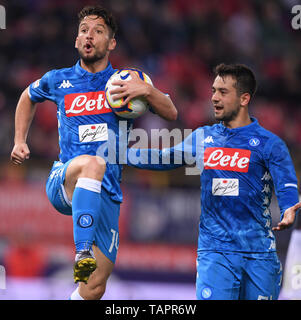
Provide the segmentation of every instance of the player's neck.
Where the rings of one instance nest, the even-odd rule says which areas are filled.
[[[96,73],[102,71],[107,68],[108,64],[108,59],[103,59],[92,63],[88,63],[81,59],[80,64],[83,69],[91,73]]]
[[[223,122],[224,126],[230,129],[232,129],[246,126],[252,123],[252,121],[248,113],[244,114],[242,114],[237,116],[236,118],[232,120],[227,122],[225,121]]]

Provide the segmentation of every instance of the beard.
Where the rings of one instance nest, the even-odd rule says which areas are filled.
[[[83,51],[85,50],[78,49],[78,52],[81,59],[85,64],[92,64],[96,62],[104,59],[106,55],[107,51],[105,50],[97,52],[94,48],[95,52],[94,54],[87,54]]]
[[[226,122],[226,123],[231,121],[235,120],[239,112],[240,108],[239,107],[235,109],[224,113],[225,114],[220,115],[216,115],[215,118],[216,120]]]

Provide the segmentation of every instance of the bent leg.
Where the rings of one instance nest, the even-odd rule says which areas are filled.
[[[90,276],[87,284],[81,282],[79,285],[79,293],[82,298],[86,300],[98,300],[102,297],[105,292],[106,287],[106,283],[114,267],[114,263],[105,256],[99,249],[99,248],[93,245],[93,250],[97,263],[97,267],[95,271]]]
[[[106,165],[104,159],[98,156],[82,155],[73,159],[70,163],[66,171],[64,185],[65,190],[69,200],[72,201],[73,194],[78,178],[89,178],[94,179],[98,181],[102,181],[106,169]]]
[[[107,280],[112,272],[117,253],[119,240],[118,233],[118,221],[119,217],[120,203],[112,200],[110,195],[106,190],[99,187],[103,178],[106,169],[105,162],[102,158],[95,156],[83,155],[72,160],[67,169],[64,183],[65,191],[68,197],[72,202],[72,213],[74,225],[74,238],[77,251],[86,250],[87,243],[92,248],[96,261],[96,268],[90,275],[87,284],[80,282],[78,290],[80,296],[86,299],[100,299],[104,294]]]
[[[105,163],[103,159],[96,156],[83,155],[77,157],[71,161],[66,171],[65,180],[64,184],[66,193],[69,199],[72,200],[72,214],[73,222],[74,240],[77,252],[84,250],[90,250],[95,239],[95,228],[98,222],[98,217],[100,212],[101,200],[100,194],[101,192],[101,184],[105,171]]]
[[[97,267],[90,277],[87,284],[80,283],[79,288],[80,295],[85,299],[100,299],[105,292],[106,282],[112,271],[115,263],[119,244],[119,234],[118,223],[120,211],[120,203],[112,200],[110,194],[103,188],[101,195],[101,208],[98,223],[96,227],[96,231],[95,244],[93,248],[97,263]]]

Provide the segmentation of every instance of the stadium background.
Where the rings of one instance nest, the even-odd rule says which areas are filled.
[[[294,30],[291,25],[292,14],[290,9],[299,1],[289,0],[268,1],[212,0],[153,0],[133,1],[112,0],[100,2],[113,11],[118,21],[117,48],[110,58],[114,67],[139,67],[148,73],[157,87],[170,95],[179,111],[178,121],[167,122],[151,114],[145,115],[136,122],[135,126],[146,130],[168,128],[194,129],[199,126],[214,122],[210,100],[213,67],[220,62],[236,62],[248,64],[255,72],[258,79],[259,89],[251,107],[251,112],[263,126],[275,133],[285,140],[291,152],[300,182],[301,158],[301,59],[301,30]],[[0,4],[6,8],[6,30],[0,30],[0,262],[6,268],[6,290],[0,290],[0,299],[67,299],[74,287],[72,280],[72,267],[74,256],[72,241],[72,224],[70,218],[56,213],[49,204],[45,194],[45,182],[50,168],[58,153],[56,112],[54,103],[46,102],[39,106],[29,134],[28,142],[31,152],[31,159],[19,167],[9,164],[9,157],[13,144],[15,107],[19,97],[24,88],[52,68],[68,67],[74,64],[78,58],[74,43],[77,31],[77,12],[92,1],[56,0],[14,0],[6,1],[0,0]],[[120,228],[120,244],[116,267],[107,287],[106,299],[194,299],[195,262],[199,213],[199,176],[186,176],[183,168],[168,172],[149,172],[125,167],[122,186],[125,198],[121,211]],[[280,258],[284,266],[291,230],[277,234],[277,245]],[[272,206],[274,224],[280,219],[275,199]]]

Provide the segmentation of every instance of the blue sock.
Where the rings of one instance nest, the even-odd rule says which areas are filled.
[[[87,250],[91,249],[93,242],[95,239],[95,230],[100,210],[101,202],[100,191],[101,193],[101,182],[97,180],[88,178],[79,178],[76,185],[73,193],[72,202],[73,233],[76,251]]]

